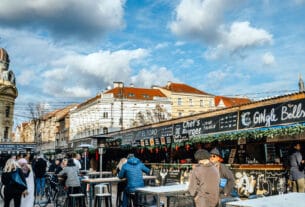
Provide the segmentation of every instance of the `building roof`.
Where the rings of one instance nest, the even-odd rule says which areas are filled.
[[[84,102],[80,103],[77,107],[78,108],[80,108],[87,105],[88,104],[92,103],[101,98],[101,94],[99,94],[94,97],[89,99]]]
[[[221,100],[225,106],[225,107],[229,107],[236,106],[249,103],[251,102],[251,100],[247,98],[241,98],[231,97],[219,96],[215,96],[214,99],[215,102],[215,106],[218,106],[220,104]]]
[[[69,105],[63,108],[52,111],[48,113],[43,116],[44,120],[48,119],[52,117],[56,117],[57,120],[59,120],[68,114],[71,108],[75,107],[78,104],[73,104]]]
[[[122,95],[120,94],[123,94],[123,98],[129,99],[146,100],[153,100],[155,96],[156,97],[166,98],[165,94],[164,94],[158,89],[139,88],[131,87],[116,87],[105,92],[105,94],[109,94],[112,93],[114,98],[122,98]]]
[[[190,86],[183,83],[176,83],[170,82],[165,86],[161,88],[174,92],[179,93],[188,93],[204,95],[212,95],[207,93],[203,91],[202,91]]]

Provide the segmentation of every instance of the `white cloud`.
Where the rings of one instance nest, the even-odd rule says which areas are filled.
[[[147,56],[148,55],[148,51],[144,49],[137,49],[133,50],[121,50],[112,52],[110,51],[100,51],[86,55],[76,53],[65,56],[57,60],[53,60],[51,64],[53,68],[43,73],[43,77],[47,80],[44,84],[44,93],[55,94],[58,96],[66,96],[68,92],[75,88],[78,89],[69,95],[82,97],[91,95],[89,88],[100,88],[107,85],[112,84],[113,81],[118,80],[125,82],[128,82],[132,71],[130,65],[132,61],[139,60]],[[61,82],[65,82],[66,90],[60,90],[62,87]],[[50,87],[50,83],[58,82],[52,87]]]
[[[235,71],[233,67],[224,66],[224,69],[217,69],[207,73],[204,77],[202,82],[203,84],[199,87],[206,91],[217,91],[218,94],[223,94],[227,91],[227,87],[229,87],[229,85],[243,85],[243,83],[247,83],[250,78],[250,76],[241,72]]]
[[[157,67],[155,66],[150,69],[143,69],[136,75],[131,77],[131,82],[136,84],[137,85],[145,87],[150,87],[153,85],[157,85],[162,86],[166,84],[169,81],[179,82],[179,80],[178,79],[174,77],[173,73],[168,69],[164,67]]]
[[[242,51],[243,50],[252,47],[260,46],[271,43],[273,39],[271,34],[263,29],[251,27],[249,22],[245,21],[243,22],[235,21],[229,26],[226,25],[223,19],[226,11],[235,5],[238,1],[230,0],[182,0],[176,9],[176,18],[170,25],[171,31],[178,36],[185,38],[198,40],[208,45],[208,49],[205,53],[205,57],[208,59],[216,59],[220,56],[227,53],[229,54]]]
[[[305,0],[294,0],[297,5],[300,5],[305,3]]]
[[[91,93],[90,89],[77,86],[73,87],[67,88],[63,88],[63,94],[65,94],[69,96],[70,97],[87,97],[89,93],[90,95]]]
[[[222,41],[224,41],[219,45],[223,45],[224,47],[225,48],[231,52],[234,52],[240,49],[245,48],[252,46],[257,46],[272,42],[272,35],[262,29],[259,29],[251,27],[249,22],[234,22],[231,26],[229,31],[223,33]]]
[[[24,70],[24,72],[23,70],[19,76],[17,76],[17,78],[18,84],[23,85],[30,85],[28,84],[32,83],[32,81],[34,77],[35,72],[31,70]]]
[[[184,41],[177,41],[175,44],[175,46],[182,46],[186,44]]]
[[[275,57],[269,52],[265,53],[262,57],[262,61],[264,65],[274,65],[275,63]]]
[[[169,46],[169,43],[165,42],[161,43],[160,43],[155,46],[155,49],[161,49],[165,48]]]
[[[192,59],[188,59],[190,58],[186,59],[180,59],[179,62],[181,67],[183,68],[187,68],[194,64],[194,60]]]
[[[82,38],[89,40],[93,37],[97,37],[104,34],[109,31],[121,28],[125,25],[123,20],[125,0],[94,0],[90,1],[70,0],[42,0],[38,1],[26,0],[21,1],[17,0],[2,0],[0,3],[0,24],[9,27],[28,28],[29,30],[33,30],[41,31],[41,29],[45,29],[56,36],[62,36],[69,35],[69,38],[74,37]]]
[[[189,38],[193,38],[209,42],[211,41],[214,42],[218,35],[217,27],[222,21],[222,17],[225,10],[229,5],[233,1],[227,0],[182,0],[176,8],[176,17],[175,21],[171,22],[169,26],[172,32],[178,36]]]

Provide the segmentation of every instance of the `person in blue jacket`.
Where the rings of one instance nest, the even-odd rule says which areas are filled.
[[[144,186],[143,173],[149,174],[150,173],[150,169],[145,166],[141,161],[132,154],[129,154],[127,158],[127,162],[122,166],[121,170],[118,175],[119,178],[126,178],[127,180],[127,184],[124,193],[123,198],[123,202],[122,207],[127,207],[128,205],[128,194],[131,193],[135,192],[136,188],[142,187]]]

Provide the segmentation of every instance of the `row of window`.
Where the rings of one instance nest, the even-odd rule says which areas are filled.
[[[182,106],[183,102],[182,104],[182,98],[178,98],[177,101],[177,105]],[[213,99],[209,99],[211,100],[207,100],[209,101],[208,104],[210,107],[213,107]],[[194,106],[193,99],[189,99],[189,106]],[[200,100],[200,107],[204,107],[204,100]]]

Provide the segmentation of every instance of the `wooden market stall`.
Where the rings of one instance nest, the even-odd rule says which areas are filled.
[[[265,196],[277,194],[279,190],[285,189],[285,191],[289,190],[288,181],[289,175],[288,162],[289,150],[292,145],[299,142],[305,150],[305,93],[302,92],[293,94],[277,97],[235,107],[218,110],[213,111],[140,127],[124,130],[119,132],[109,133],[113,140],[120,140],[121,146],[128,147],[128,153],[132,152],[154,170],[154,174],[159,177],[158,184],[162,184],[165,182],[186,182],[190,170],[195,162],[193,155],[197,149],[202,148],[210,150],[214,147],[218,147],[222,154],[226,163],[230,166],[233,171],[235,176],[237,193],[241,196],[248,197],[254,195],[263,195]]]

